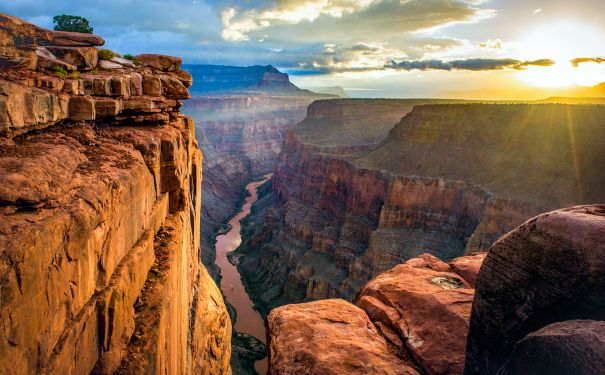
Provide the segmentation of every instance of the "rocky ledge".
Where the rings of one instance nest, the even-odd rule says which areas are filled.
[[[271,374],[312,373],[340,374],[391,373],[460,374],[600,374],[605,365],[603,283],[605,279],[605,250],[602,239],[605,234],[605,205],[573,207],[544,214],[530,220],[498,240],[487,253],[480,253],[458,258],[447,264],[427,253],[407,261],[369,281],[358,294],[356,306],[341,300],[327,300],[278,307],[268,317]]]
[[[122,59],[97,60],[103,39],[95,35],[47,31],[8,15],[0,15],[0,258],[0,373],[22,374],[37,373],[101,374],[122,373],[229,373],[231,324],[220,292],[199,260],[202,156],[195,139],[193,120],[179,114],[180,100],[188,97],[188,74],[178,71],[181,59],[158,55],[137,56],[139,66]]]

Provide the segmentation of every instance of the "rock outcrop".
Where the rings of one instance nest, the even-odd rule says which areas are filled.
[[[461,374],[464,367],[466,340],[474,291],[449,265],[429,254],[423,254],[378,276],[366,284],[359,293],[356,302],[357,307],[343,300],[324,300],[294,305],[286,305],[272,310],[267,320],[271,374],[306,373],[361,374],[367,373],[446,374]],[[456,259],[457,263],[480,259],[481,255]]]
[[[362,310],[343,300],[324,300],[304,304],[283,306],[272,311],[268,318],[268,327],[270,366],[270,373],[275,375],[282,374],[385,374],[419,374],[416,370],[392,352],[387,342]]]
[[[10,69],[0,69],[0,286],[0,373],[22,374],[35,373],[99,374],[144,372],[226,374],[229,370],[231,324],[219,290],[199,260],[202,156],[196,144],[194,122],[179,113],[180,99],[189,97],[178,73],[143,66],[135,68],[120,64],[120,69],[107,71],[95,64],[94,46],[104,43],[100,36],[46,31],[13,17],[0,14],[1,65]],[[51,58],[79,69],[97,69],[86,72],[65,72],[48,63]],[[42,56],[34,54],[42,47],[57,54]]]
[[[386,337],[403,352],[409,352],[426,374],[461,374],[464,366],[466,339],[474,294],[474,289],[447,264],[428,254],[424,254],[375,277],[363,287],[357,299],[357,305],[363,309]],[[455,261],[464,262],[464,257]]]
[[[605,233],[605,205],[573,207],[544,214],[530,220],[497,241],[492,247],[478,276],[468,339],[465,374],[497,373],[507,361],[505,374],[528,366],[525,350],[536,354],[535,368],[554,368],[558,361],[571,361],[573,356],[578,369],[594,366],[592,374],[602,370],[603,356],[602,335],[585,333],[594,331],[588,326],[601,327],[598,323],[587,323],[567,322],[576,319],[605,321],[605,244],[603,240]],[[577,354],[555,355],[577,340],[579,346],[590,346]],[[552,342],[553,335],[562,336]],[[551,325],[557,321],[565,324]]]
[[[497,373],[503,375],[524,374],[538,375],[545,374],[600,374],[605,368],[605,321],[579,320],[572,320],[554,323],[528,335],[516,343],[514,350],[503,367]]]
[[[270,192],[260,200],[248,227],[244,228],[249,239],[240,249],[240,269],[257,305],[265,312],[282,304],[327,298],[343,298],[351,300],[366,281],[403,262],[427,251],[447,261],[464,254],[487,250],[494,241],[529,218],[550,209],[572,205],[604,201],[605,136],[598,119],[605,115],[605,107],[588,105],[476,104],[442,104],[419,105],[418,101],[408,102],[410,112],[389,133],[386,139],[376,146],[356,148],[366,143],[360,131],[350,137],[347,129],[361,129],[341,122],[316,119],[342,118],[342,102],[337,99],[331,112],[328,100],[316,111],[312,105],[306,120],[287,134]],[[369,124],[375,115],[371,108],[381,103],[347,100],[358,105],[350,112],[362,117],[366,111],[370,117],[359,120]],[[330,127],[343,130],[331,132]],[[311,130],[322,127],[316,134]]]

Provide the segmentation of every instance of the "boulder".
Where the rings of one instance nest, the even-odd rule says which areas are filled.
[[[419,257],[411,259],[407,262],[381,274],[366,284],[362,289],[357,300],[357,305],[365,311],[373,322],[381,323],[389,329],[382,333],[389,337],[391,330],[403,339],[404,347],[398,347],[401,352],[409,351],[426,374],[461,374],[464,367],[466,340],[474,291],[468,284],[446,264],[429,254],[424,254]]]
[[[134,57],[138,61],[141,65],[168,72],[171,71],[177,71],[180,67],[182,63],[182,59],[178,57],[156,54],[141,54]]]
[[[134,63],[130,60],[121,57],[115,56],[110,60],[110,61],[121,65],[126,67],[130,67],[134,68],[135,67]]]
[[[492,374],[497,372],[511,355],[516,343],[535,330],[558,321],[577,319],[605,320],[605,240],[605,205],[575,206],[540,215],[526,222],[494,243],[484,262],[476,283],[476,292],[468,337],[465,374]]]
[[[95,107],[95,103],[94,99],[88,96],[72,96],[69,100],[69,119],[76,121],[90,121],[95,120],[96,116]]]
[[[35,51],[37,58],[37,66],[36,66],[38,70],[54,71],[56,67],[61,67],[68,71],[73,71],[77,70],[77,66],[61,60],[59,59],[53,54],[44,47],[38,47]]]
[[[108,99],[101,100],[95,100],[95,106],[96,118],[111,117],[116,116],[120,112],[122,108],[120,100]]]
[[[474,253],[467,256],[460,257],[453,260],[449,263],[450,267],[457,273],[465,279],[470,285],[474,287],[477,277],[483,262],[488,253],[484,252],[480,252],[478,253]]]
[[[162,95],[162,84],[160,79],[158,76],[152,75],[146,74],[148,75],[143,75],[143,91],[144,95],[153,96],[158,96]]]
[[[130,74],[130,91],[132,96],[138,96],[143,95],[143,84],[142,86],[143,79],[142,75],[138,73],[134,72]]]
[[[193,78],[192,76],[189,72],[182,70],[177,70],[177,71],[173,73],[173,76],[180,80],[186,88],[192,87],[191,86],[193,82]]]
[[[189,99],[190,97],[189,91],[188,91],[181,81],[171,76],[165,75],[161,75],[160,77],[162,85],[164,97],[165,95],[167,98],[178,99]]]
[[[45,48],[60,60],[73,65],[82,70],[92,70],[97,66],[98,60],[98,52],[96,48],[92,47],[76,47],[54,46],[50,46]]]
[[[122,65],[112,61],[106,60],[100,60],[98,64],[98,67],[102,69],[108,70],[123,69],[124,67]]]
[[[512,354],[498,374],[503,375],[513,375],[518,374],[531,375],[554,374],[570,374],[597,375],[602,374],[605,369],[605,321],[572,320],[552,324],[528,335],[516,344]]]
[[[322,374],[326,375],[373,374],[419,374],[416,370],[389,350],[388,344],[362,310],[343,300],[322,300],[303,304],[282,306],[273,310],[267,318],[269,345],[270,374]]]

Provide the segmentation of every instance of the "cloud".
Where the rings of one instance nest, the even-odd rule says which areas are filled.
[[[605,63],[605,58],[599,57],[581,57],[579,58],[575,58],[570,61],[573,66],[576,67],[583,63],[593,62],[598,64]]]
[[[495,11],[478,7],[477,2],[470,0],[278,0],[265,5],[246,9],[235,7],[225,8],[221,13],[223,28],[222,36],[227,40],[236,42],[253,41],[261,39],[277,41],[286,44],[327,42],[342,44],[349,44],[361,41],[382,42],[393,41],[420,31],[442,27],[456,23],[473,22],[495,16]]]
[[[478,46],[483,49],[501,50],[503,46],[503,44],[501,40],[500,39],[492,40],[491,39],[484,42],[479,43]]]
[[[545,67],[554,65],[555,61],[548,59],[543,59],[531,61],[524,61],[508,58],[494,59],[477,58],[473,59],[445,61],[435,59],[431,60],[423,60],[391,61],[384,67],[388,68],[408,71],[415,70],[420,70],[424,71],[431,70],[444,70],[448,71],[455,70],[482,71],[491,70],[502,70],[506,69],[523,70],[530,66],[540,66]]]

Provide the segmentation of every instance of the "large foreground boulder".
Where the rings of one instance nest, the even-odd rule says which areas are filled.
[[[459,374],[463,373],[466,342],[466,336],[468,329],[474,290],[468,283],[447,264],[429,254],[423,254],[378,276],[366,284],[361,291],[356,304],[366,311],[371,320],[380,328],[382,334],[403,352],[410,352],[426,374]],[[459,264],[471,263],[478,273],[481,256],[469,256],[455,259],[452,263]],[[472,279],[472,272],[468,269],[465,275]]]
[[[325,375],[374,374],[419,374],[416,370],[407,364],[390,350],[388,344],[362,310],[343,300],[324,300],[302,304],[282,306],[273,310],[268,317],[270,374],[321,374]]]
[[[605,369],[605,321],[572,320],[552,324],[528,335],[517,343],[511,356],[498,374],[503,375],[509,375],[522,374],[527,375],[558,374],[570,374],[595,375],[602,374]]]
[[[605,205],[576,206],[537,216],[501,238],[492,247],[478,276],[468,338],[465,374],[496,374],[510,357],[516,344],[530,333],[555,322],[578,319],[605,320]],[[536,336],[523,342],[527,348]]]

